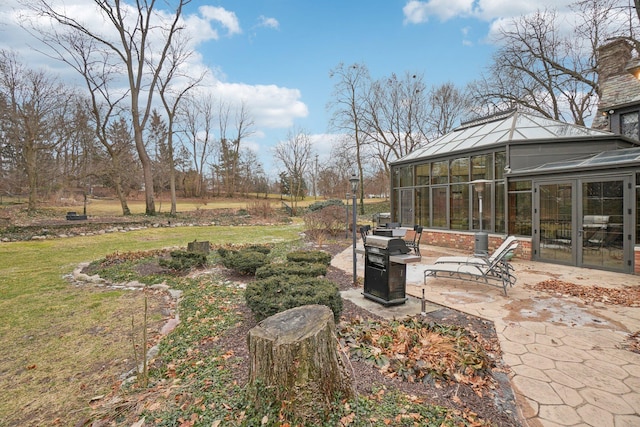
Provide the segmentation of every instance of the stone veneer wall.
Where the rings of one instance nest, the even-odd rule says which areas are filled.
[[[634,250],[634,256],[635,260],[634,265],[634,273],[636,274],[640,274],[640,247],[638,247],[636,246]]]
[[[471,232],[460,232],[441,230],[424,230],[422,237],[421,244],[431,245],[455,249],[472,253],[475,247],[475,233]],[[514,256],[521,259],[531,260],[531,240],[527,238],[518,238],[519,245]],[[489,253],[491,253],[503,242],[505,237],[501,235],[493,235],[489,234],[488,239]]]

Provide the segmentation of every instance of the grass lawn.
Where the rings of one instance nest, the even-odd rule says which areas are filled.
[[[138,292],[73,286],[63,278],[80,263],[99,259],[110,253],[174,247],[186,247],[187,241],[208,240],[213,244],[233,243],[265,243],[297,240],[302,227],[294,224],[280,226],[202,227],[152,228],[143,230],[92,236],[0,244],[0,396],[0,426],[19,425],[70,425],[86,416],[92,399],[109,393],[112,384],[131,367],[134,352],[130,336],[135,324],[139,323],[144,309],[144,293]],[[150,322],[161,322],[163,315],[158,310],[158,302],[152,294],[149,299]]]

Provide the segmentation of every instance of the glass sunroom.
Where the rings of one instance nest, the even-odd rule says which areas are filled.
[[[640,260],[635,262],[635,244],[640,241],[640,144],[635,140],[608,132],[569,124],[514,110],[463,124],[453,131],[419,148],[391,164],[392,221],[407,225],[418,224],[425,227],[425,240],[430,244],[468,250],[473,247],[473,235],[481,229],[488,233],[494,247],[506,235],[516,235],[521,242],[519,256],[536,260],[632,273],[640,270]],[[474,181],[485,183],[482,198],[482,210]]]

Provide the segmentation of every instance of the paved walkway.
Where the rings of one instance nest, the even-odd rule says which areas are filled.
[[[640,354],[623,349],[624,341],[630,333],[640,330],[640,309],[603,304],[585,305],[578,299],[566,296],[559,297],[525,287],[551,278],[581,285],[594,285],[611,287],[640,286],[640,277],[630,275],[527,261],[516,260],[512,262],[518,280],[515,287],[508,289],[508,296],[504,296],[501,288],[451,279],[429,278],[424,285],[423,266],[443,255],[465,255],[443,248],[422,246],[422,262],[407,265],[407,294],[421,298],[423,289],[427,300],[493,321],[503,353],[503,360],[511,369],[510,377],[522,416],[530,427],[583,426],[606,427],[640,427]],[[352,273],[352,250],[348,249],[334,258],[332,265]],[[364,277],[363,256],[357,255],[358,277]],[[407,305],[408,314],[418,314],[420,304]],[[386,307],[376,304],[376,310],[384,311]]]

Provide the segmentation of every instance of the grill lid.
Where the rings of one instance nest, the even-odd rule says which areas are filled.
[[[386,250],[392,253],[399,254],[397,253],[405,254],[410,252],[410,250],[403,239],[398,238],[375,235],[367,236],[366,241],[365,247],[373,247]]]

